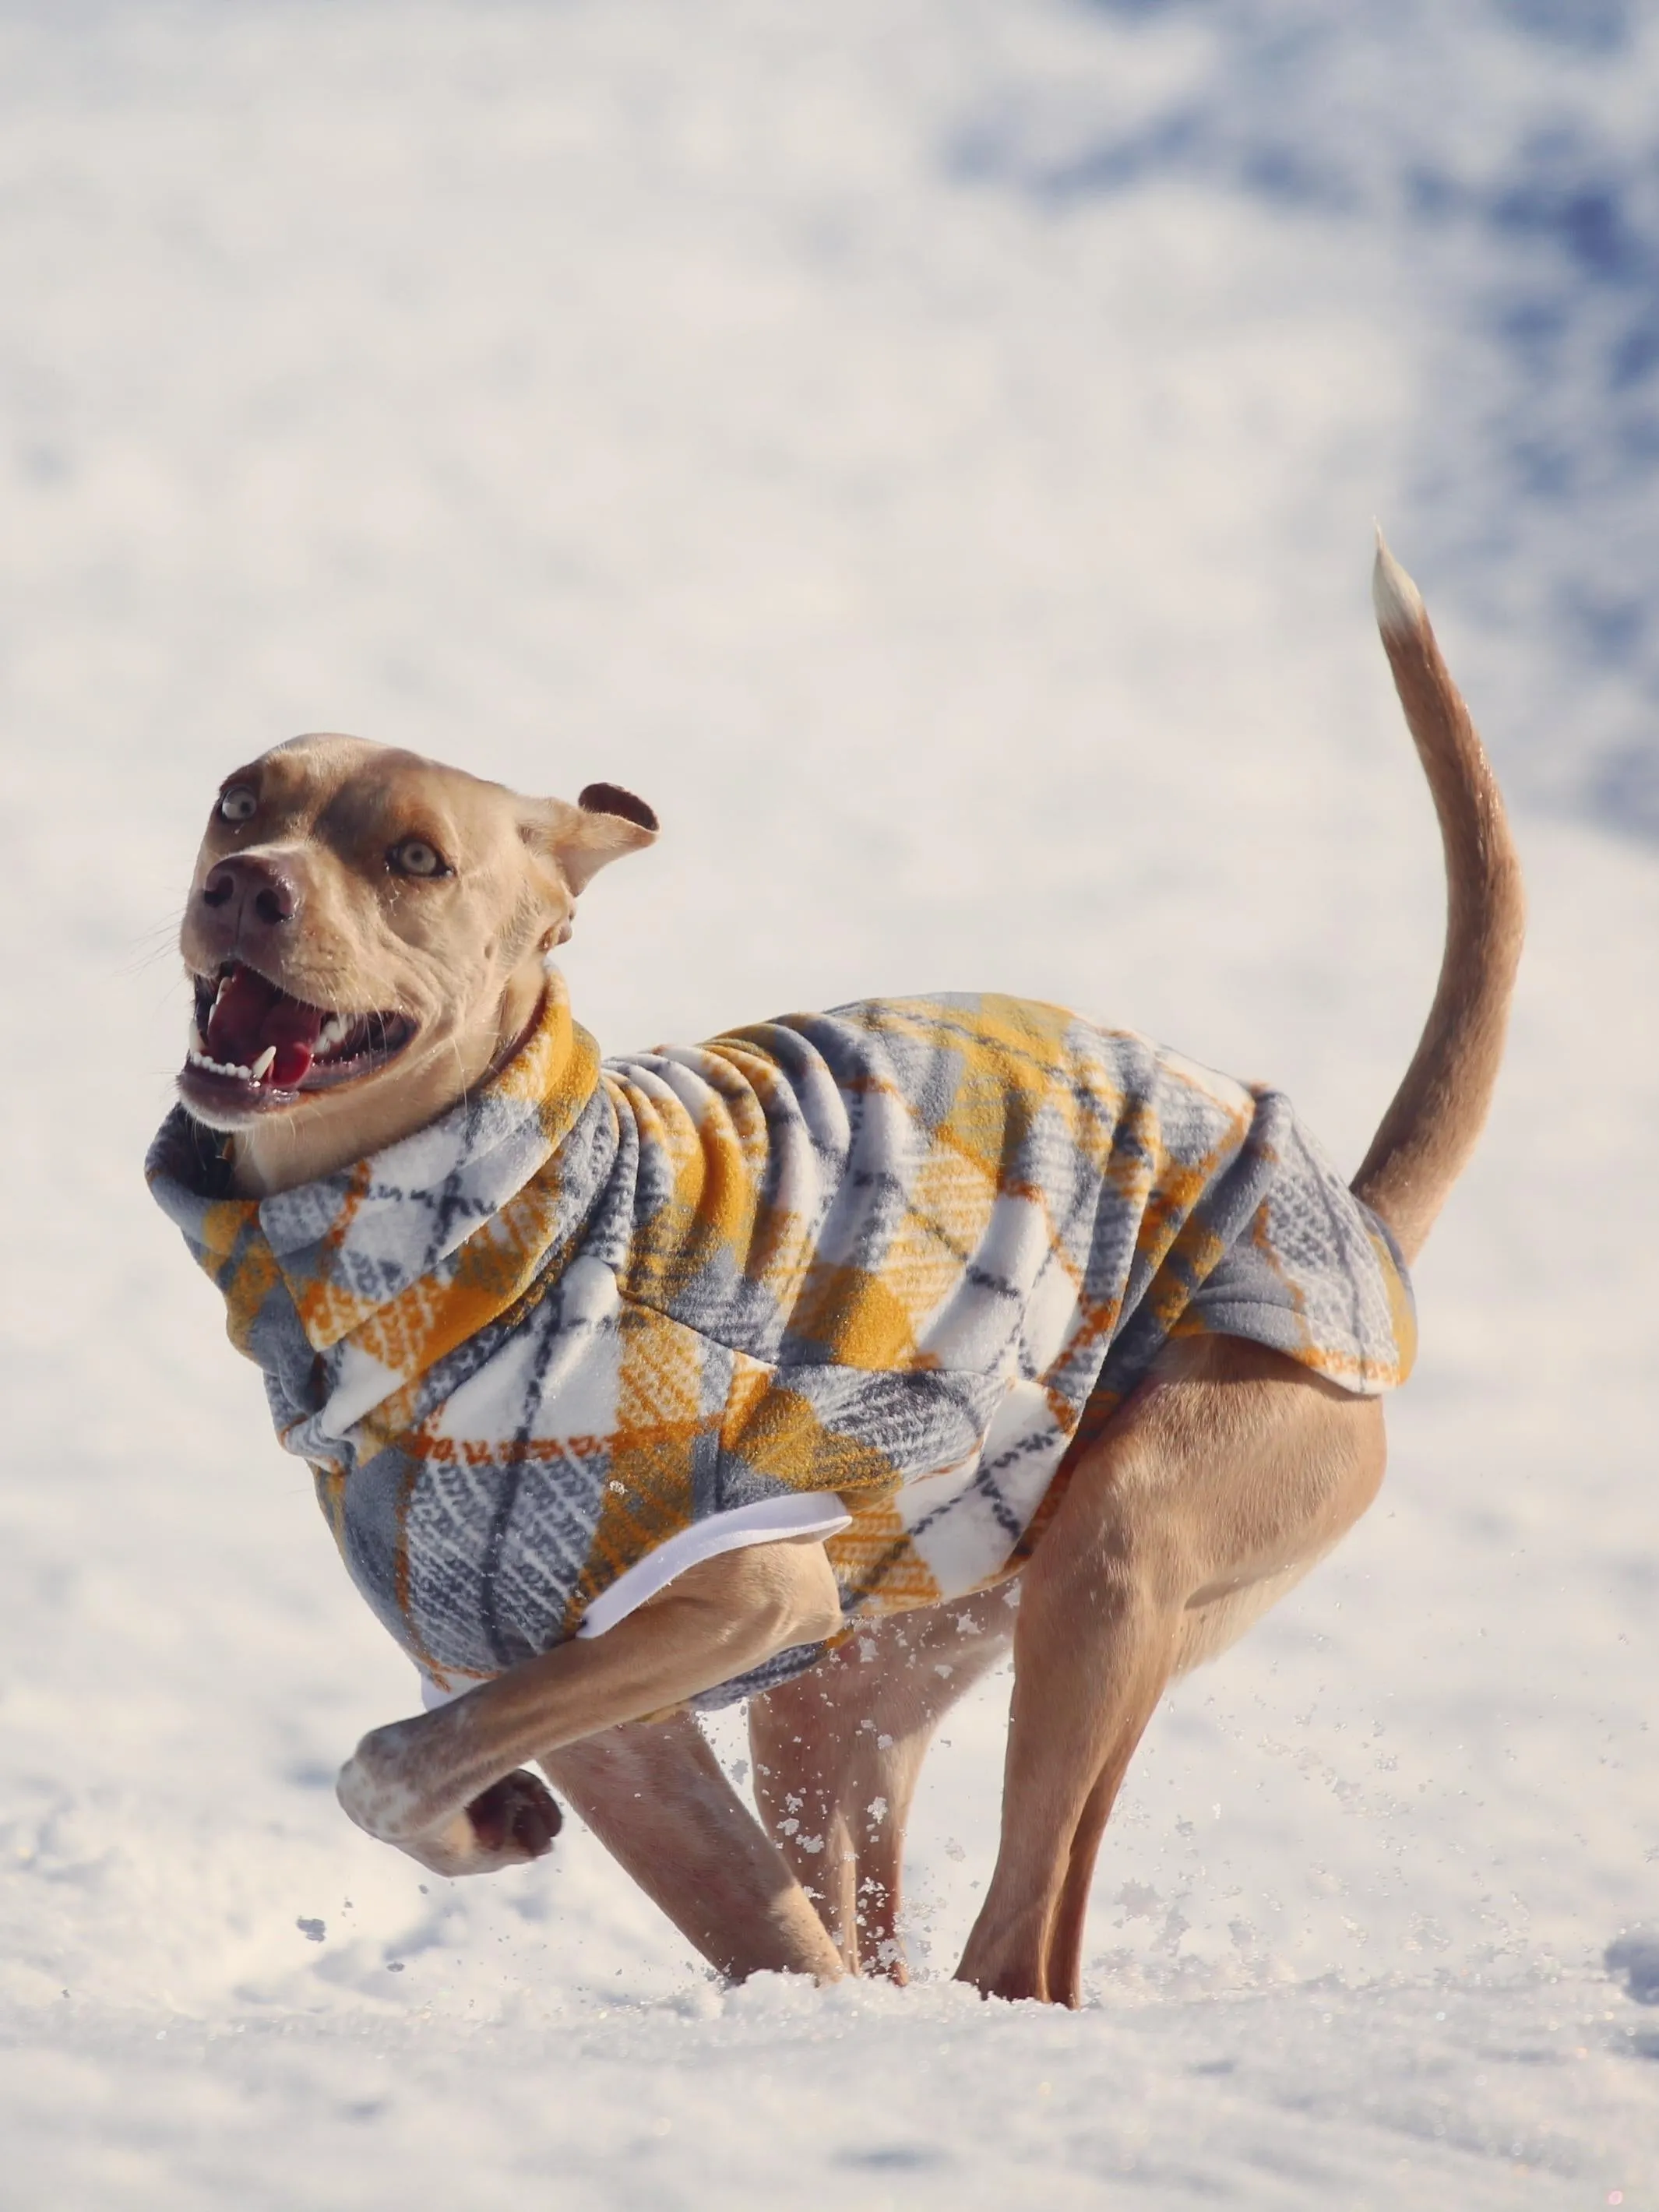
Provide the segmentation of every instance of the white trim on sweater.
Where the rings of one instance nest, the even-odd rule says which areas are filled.
[[[682,1528],[620,1575],[588,1607],[576,1632],[578,1638],[599,1636],[617,1625],[692,1566],[729,1552],[768,1541],[829,1536],[850,1525],[852,1518],[835,1492],[781,1495],[720,1513]],[[434,1711],[477,1686],[465,1680],[453,1689],[444,1689],[428,1675],[421,1675],[422,1705]]]

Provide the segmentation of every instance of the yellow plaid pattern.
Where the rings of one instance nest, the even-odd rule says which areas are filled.
[[[536,1033],[495,1083],[428,1128],[342,1174],[258,1203],[228,1197],[210,1141],[177,1109],[151,1149],[151,1186],[226,1297],[232,1340],[264,1368],[279,1436],[312,1463],[335,1535],[359,1586],[416,1661],[441,1680],[487,1675],[570,1635],[618,1577],[693,1523],[787,1492],[837,1492],[854,1518],[829,1547],[848,1613],[932,1604],[994,1579],[1034,1541],[1067,1450],[1097,1429],[1172,1334],[1207,1331],[1252,1337],[1358,1393],[1403,1380],[1414,1346],[1409,1287],[1388,1236],[1318,1153],[1285,1101],[1060,1008],[991,995],[872,1001],[603,1063],[554,976]]]

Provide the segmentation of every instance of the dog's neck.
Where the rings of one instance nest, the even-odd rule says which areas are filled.
[[[309,1103],[291,1115],[272,1115],[233,1133],[227,1153],[233,1190],[239,1196],[260,1200],[337,1172],[396,1143],[435,1121],[513,1058],[539,1018],[546,973],[538,957],[511,976],[492,1019],[449,1028],[407,1065],[400,1060],[349,1094],[350,1112],[313,1111]]]

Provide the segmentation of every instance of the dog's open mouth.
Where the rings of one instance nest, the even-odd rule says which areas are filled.
[[[327,1009],[297,998],[243,963],[228,961],[211,975],[195,977],[195,1041],[186,1056],[186,1075],[220,1093],[228,1090],[250,1102],[315,1091],[360,1077],[383,1066],[407,1046],[416,1033],[416,1023],[395,1010],[356,1013]]]

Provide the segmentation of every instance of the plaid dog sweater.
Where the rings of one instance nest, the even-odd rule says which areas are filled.
[[[993,995],[868,1001],[604,1063],[554,974],[535,1030],[502,1072],[432,1125],[349,1169],[258,1201],[231,1196],[217,1139],[175,1107],[148,1158],[150,1188],[227,1300],[231,1340],[262,1367],[279,1440],[308,1462],[348,1570],[380,1617],[441,1691],[465,1686],[576,1634],[600,1632],[700,1557],[781,1534],[823,1534],[848,1615],[929,1605],[994,1581],[1037,1540],[1071,1462],[1174,1335],[1228,1334],[1267,1345],[1352,1393],[1375,1395],[1404,1379],[1415,1347],[1411,1291],[1394,1242],[1302,1131],[1287,1102],[1059,1008]],[[800,1671],[823,1646],[779,1657],[704,1702],[723,1702]]]

